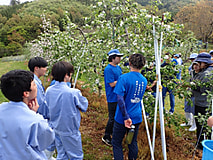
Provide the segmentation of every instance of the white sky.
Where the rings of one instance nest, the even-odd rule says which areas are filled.
[[[0,0],[0,5],[9,5],[11,0]],[[28,1],[33,1],[31,0],[20,0],[21,3]]]

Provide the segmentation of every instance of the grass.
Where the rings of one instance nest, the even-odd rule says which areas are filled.
[[[13,61],[5,60],[5,58],[1,58],[3,59],[0,59],[1,63],[0,61],[0,77],[4,74],[11,70],[18,69],[28,70],[27,65],[27,61],[15,61],[17,60]],[[8,101],[3,95],[1,91],[0,92],[0,103],[7,101]]]

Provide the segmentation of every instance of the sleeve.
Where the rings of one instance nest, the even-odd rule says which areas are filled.
[[[105,77],[106,83],[113,83],[115,80],[114,75],[112,70],[108,68],[106,68],[104,72],[104,74],[106,78]]]
[[[122,113],[122,115],[125,121],[126,120],[130,118],[127,112],[124,100],[124,97],[119,95],[117,95],[118,105]]]
[[[42,86],[41,86],[37,84],[36,83],[37,87],[37,98],[39,106],[38,110],[37,112],[41,114],[45,119],[49,119],[49,111],[45,96],[45,93],[43,93],[43,89]]]
[[[55,138],[55,134],[53,130],[49,127],[47,121],[43,119],[43,120],[39,121],[41,122],[35,123],[31,126],[29,135],[27,144],[33,148],[37,149],[41,151],[42,151],[48,147],[54,140]]]
[[[86,111],[88,107],[88,100],[83,96],[82,95],[79,89],[74,96],[74,102],[78,109],[79,108],[82,112],[86,112]]]

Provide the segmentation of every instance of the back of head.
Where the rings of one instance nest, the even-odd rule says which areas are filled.
[[[74,73],[74,69],[72,65],[69,63],[64,61],[60,61],[58,62],[53,65],[51,74],[52,74],[54,80],[61,82],[64,81],[64,78],[66,74],[69,75],[71,74],[69,73]]]
[[[34,57],[30,59],[28,63],[28,67],[30,70],[30,71],[34,72],[34,68],[36,67],[40,67],[38,68],[43,67],[47,67],[48,64],[46,60],[41,57]]]
[[[129,61],[131,65],[131,67],[132,67],[136,69],[141,69],[145,64],[145,57],[141,54],[133,54],[129,57]]]
[[[33,81],[34,77],[33,73],[29,71],[21,70],[13,70],[3,75],[2,76],[0,80],[1,84],[0,83],[1,90],[5,97],[11,101],[18,102],[23,101],[23,92],[27,91],[31,91],[31,82]]]

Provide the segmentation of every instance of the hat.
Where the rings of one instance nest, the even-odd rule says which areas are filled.
[[[110,56],[115,55],[119,56],[123,56],[123,54],[118,51],[120,50],[116,49],[113,49],[111,50],[107,53],[109,57]]]
[[[213,54],[213,50],[209,51],[209,54],[212,55]]]
[[[211,59],[211,55],[205,52],[201,52],[203,53],[198,54],[197,59],[196,57],[195,62],[204,62],[208,64],[212,64],[213,62]]]
[[[197,53],[192,53],[189,58],[190,59],[196,59],[198,55]]]
[[[194,61],[193,60],[192,65],[196,64],[200,64],[198,62]]]
[[[179,58],[179,54],[175,54],[174,56]]]

